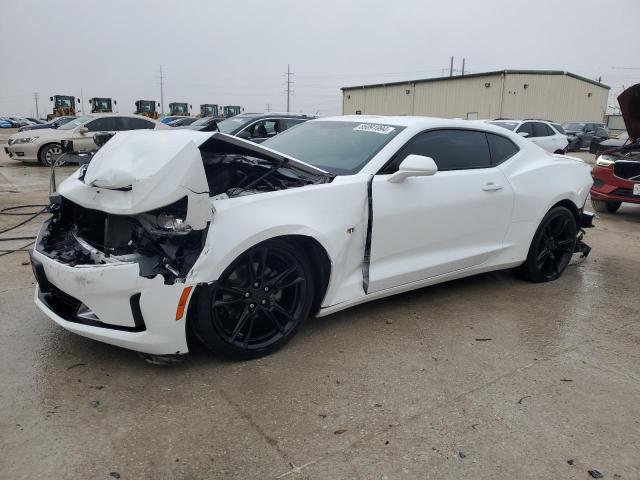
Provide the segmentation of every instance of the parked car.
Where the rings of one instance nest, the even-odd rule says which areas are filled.
[[[167,125],[172,122],[179,119],[190,118],[187,116],[166,116],[158,120],[160,121],[160,122]]]
[[[288,113],[269,112],[265,113],[243,113],[216,123],[220,132],[246,139],[256,143],[261,143],[294,126],[300,124],[317,117],[313,115]]]
[[[198,119],[194,122],[187,126],[178,127],[177,128],[194,130],[206,132],[213,131],[218,131],[217,123],[221,122],[225,120],[224,118],[207,117],[203,117]]]
[[[0,128],[15,128],[14,125],[15,125],[14,122],[4,118],[5,117],[0,117]]]
[[[180,130],[157,132],[127,132],[116,135],[98,151],[88,165],[59,185],[61,200],[43,226],[31,257],[37,281],[35,303],[49,317],[71,332],[152,355],[178,355],[188,353],[187,330],[215,352],[238,358],[252,358],[273,352],[291,339],[309,315],[323,316],[374,299],[481,272],[517,267],[521,276],[536,283],[559,279],[575,252],[589,253],[578,232],[593,216],[583,212],[591,181],[588,164],[576,158],[548,155],[522,137],[501,127],[466,120],[355,115],[307,121],[259,145],[227,134]]]
[[[47,123],[46,121],[38,119],[31,117],[25,117],[26,119],[34,124],[43,124]]]
[[[172,122],[167,123],[168,126],[173,127],[187,126],[195,122],[198,119],[195,117],[182,117],[177,119],[170,121]]]
[[[569,143],[564,131],[559,124],[543,120],[505,120],[501,119],[488,122],[507,129],[513,131],[551,153],[564,154]]]
[[[19,132],[31,130],[46,129],[50,128],[55,129],[77,118],[76,116],[60,116],[62,117],[57,117],[48,122],[41,124],[36,124],[24,126],[19,128]]]
[[[35,122],[32,122],[24,118],[20,117],[8,117],[8,119],[12,120],[16,125],[17,127],[21,127],[35,124]]]
[[[585,148],[589,148],[592,139],[596,138],[602,140],[609,138],[609,131],[604,123],[594,122],[569,122],[562,125],[567,135],[569,142],[569,146],[567,151],[573,151]]]
[[[624,202],[640,204],[640,83],[624,90],[618,97],[618,101],[628,134],[628,141],[622,146],[605,151],[597,157],[595,166],[592,171],[593,183],[591,190],[591,202],[595,211],[602,212],[615,213]]]
[[[610,138],[603,140],[599,138],[593,138],[590,143],[589,152],[593,154],[598,154],[611,149],[623,146],[629,141],[629,136],[626,131],[621,133],[614,138]]]
[[[61,155],[61,144],[63,140],[69,140],[73,142],[74,150],[78,152],[88,152],[98,148],[93,139],[93,132],[113,132],[131,130],[169,128],[152,119],[134,114],[99,114],[95,113],[78,117],[54,129],[44,129],[32,131],[19,132],[9,137],[8,144],[4,149],[11,159],[26,161],[38,161],[42,164],[49,166],[55,158],[57,165],[64,165],[65,159]]]

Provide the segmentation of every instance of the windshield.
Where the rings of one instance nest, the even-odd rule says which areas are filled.
[[[73,120],[63,125],[59,126],[58,130],[71,130],[91,119],[93,117],[86,115],[88,116],[83,116],[76,118]]]
[[[263,145],[329,172],[338,175],[349,175],[357,173],[379,151],[406,127],[381,124],[335,121],[310,121],[302,124],[264,142]]]
[[[519,122],[511,122],[496,121],[492,122],[486,122],[493,125],[499,126],[512,131],[517,127],[518,123]]]
[[[569,131],[580,131],[584,128],[585,124],[583,123],[564,123],[563,126],[564,130]]]
[[[249,117],[238,116],[226,119],[218,123],[218,127],[220,132],[233,135],[234,134],[253,120],[256,117]]]
[[[203,117],[205,118],[201,118],[193,122],[191,125],[196,126],[202,126],[210,124],[208,123],[214,121],[212,118],[208,117]]]
[[[617,136],[616,138],[620,140],[628,140],[629,137],[627,132],[625,131]]]

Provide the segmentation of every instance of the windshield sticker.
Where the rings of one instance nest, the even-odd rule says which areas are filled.
[[[395,130],[396,128],[385,125],[375,124],[361,124],[352,129],[355,131],[364,131],[378,133],[387,135]]]

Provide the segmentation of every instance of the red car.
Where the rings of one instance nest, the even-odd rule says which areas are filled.
[[[596,164],[592,171],[593,183],[591,190],[591,202],[595,211],[615,213],[623,202],[640,204],[640,84],[635,84],[617,97],[629,137],[629,142],[624,146],[607,150],[597,157]]]

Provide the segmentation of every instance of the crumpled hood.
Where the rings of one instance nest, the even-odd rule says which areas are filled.
[[[637,141],[640,137],[640,82],[626,89],[618,96],[618,100],[627,131],[630,137],[633,141]]]
[[[30,129],[22,131],[19,131],[9,137],[10,140],[22,138],[27,138],[35,136],[40,137],[60,136],[57,129],[45,128],[38,128],[36,129]]]
[[[119,215],[135,215],[169,205],[185,197],[189,200],[186,223],[197,229],[203,229],[211,219],[213,211],[209,196],[209,190],[201,155],[198,146],[210,136],[196,132],[184,132],[139,130],[118,133],[95,154],[82,178],[81,170],[60,184],[59,194],[84,207]]]
[[[185,157],[197,156],[201,163],[198,145],[205,140],[206,136],[200,140],[191,136],[180,135],[179,132],[157,132],[144,130],[118,133],[103,146],[95,155],[88,166],[84,179],[85,184],[110,189],[132,188],[142,183],[152,180],[160,174],[175,176],[184,174],[184,165],[188,163]],[[189,188],[198,188],[202,191],[208,190],[206,180],[192,184]]]

